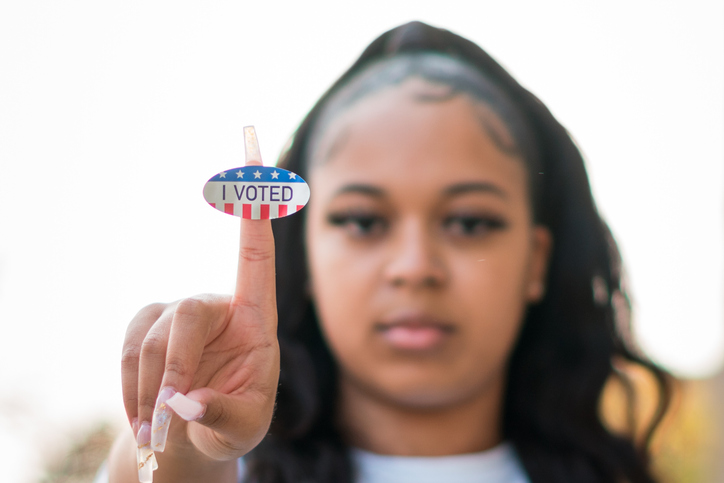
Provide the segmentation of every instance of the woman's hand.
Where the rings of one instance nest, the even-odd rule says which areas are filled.
[[[279,349],[276,335],[277,323],[275,284],[274,244],[270,220],[241,220],[241,231],[237,282],[234,296],[200,295],[168,304],[154,304],[142,309],[129,325],[123,347],[122,370],[123,395],[126,413],[141,446],[145,447],[148,455],[138,466],[154,464],[145,440],[154,434],[153,451],[165,451],[158,459],[157,481],[164,480],[171,472],[178,474],[178,468],[164,468],[164,460],[190,468],[208,466],[211,462],[231,461],[247,453],[262,440],[271,422],[279,376]],[[195,421],[190,424],[175,414],[170,426],[157,416],[165,411],[170,415],[167,406],[177,407],[178,414]],[[176,404],[165,405],[164,400],[176,392],[188,397],[175,396]],[[115,466],[115,449],[111,459],[111,472]],[[260,160],[247,160],[247,164],[261,164]],[[157,417],[152,431],[155,408]]]

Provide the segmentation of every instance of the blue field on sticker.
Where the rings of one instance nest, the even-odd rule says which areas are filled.
[[[295,183],[306,183],[303,179],[294,173],[277,167],[257,166],[245,166],[224,171],[214,176],[207,181],[212,182],[272,182]]]

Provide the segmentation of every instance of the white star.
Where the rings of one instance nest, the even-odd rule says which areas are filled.
[[[243,178],[244,173],[240,170],[236,173],[235,173],[237,176],[237,178]]]
[[[296,174],[291,172],[289,173],[289,177],[290,179],[294,179],[296,178]]]
[[[262,173],[257,170],[254,174],[255,179],[260,179],[261,175],[261,174]]]
[[[225,178],[226,174],[226,172],[222,172],[218,174],[219,178]]]
[[[278,177],[279,173],[275,171],[272,174],[272,178],[274,179],[278,179]]]

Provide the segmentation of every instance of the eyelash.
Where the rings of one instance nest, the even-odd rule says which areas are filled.
[[[494,231],[507,229],[507,223],[502,219],[496,216],[486,215],[451,215],[444,219],[442,224],[445,231],[452,231],[453,236],[474,238],[486,236]],[[329,215],[328,219],[330,224],[349,230],[351,235],[358,238],[371,237],[382,234],[388,226],[387,220],[382,216],[371,213],[338,213]]]
[[[361,238],[380,234],[387,226],[386,220],[381,216],[369,213],[339,213],[329,215],[328,219],[330,224],[343,228],[349,231],[352,236]]]
[[[503,230],[507,227],[507,223],[502,219],[496,216],[486,215],[452,215],[444,219],[443,226],[448,230],[455,228],[455,235],[467,237],[478,237],[487,235],[493,231]]]

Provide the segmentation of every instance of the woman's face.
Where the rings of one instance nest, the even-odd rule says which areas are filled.
[[[307,242],[312,291],[324,336],[340,367],[342,383],[373,397],[404,406],[433,408],[461,403],[495,390],[501,398],[507,360],[519,331],[527,304],[541,298],[550,238],[546,229],[533,225],[528,194],[527,172],[523,161],[498,146],[513,143],[505,127],[491,111],[462,94],[445,100],[423,101],[421,95],[439,93],[441,88],[415,78],[374,93],[339,114],[321,136],[308,179],[313,193],[307,211]]]

